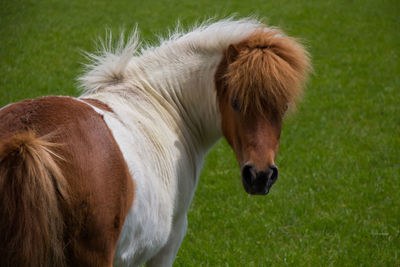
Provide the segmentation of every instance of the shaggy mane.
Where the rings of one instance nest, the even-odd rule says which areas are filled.
[[[85,53],[89,63],[85,65],[85,73],[77,79],[83,91],[84,95],[90,94],[113,85],[121,84],[129,80],[131,74],[143,68],[148,68],[148,61],[160,61],[165,60],[164,64],[161,61],[160,65],[164,65],[177,57],[177,56],[184,61],[191,61],[191,56],[195,53],[207,53],[209,54],[222,53],[230,43],[237,43],[243,40],[256,30],[265,28],[265,25],[256,19],[246,18],[235,20],[231,18],[217,21],[209,20],[193,27],[189,30],[184,30],[179,23],[174,31],[170,31],[167,37],[159,37],[159,44],[152,46],[147,44],[142,47],[139,37],[139,32],[136,27],[126,41],[125,35],[122,33],[117,41],[114,42],[110,32],[108,32],[104,41],[101,40],[96,53]]]
[[[247,18],[236,20],[230,18],[214,22],[209,20],[193,28],[189,31],[185,31],[178,25],[175,30],[170,32],[167,38],[159,37],[159,45],[141,47],[137,28],[136,28],[126,42],[122,33],[114,48],[110,33],[102,43],[98,53],[93,54],[87,53],[90,62],[86,66],[86,73],[79,78],[80,83],[85,95],[95,93],[111,86],[127,83],[134,83],[146,76],[139,74],[145,71],[152,73],[152,67],[159,68],[175,61],[188,62],[193,61],[193,54],[216,55],[225,55],[223,59],[225,66],[222,71],[219,67],[216,79],[218,96],[227,93],[230,101],[235,101],[243,112],[257,112],[257,114],[266,114],[282,116],[289,104],[293,108],[301,92],[311,67],[308,53],[296,39],[286,36],[278,29],[270,28],[256,19]],[[219,87],[226,88],[222,91]]]
[[[296,99],[300,96],[309,71],[311,67],[308,53],[296,39],[286,36],[280,31],[276,29],[266,30],[258,30],[242,42],[229,46],[226,52],[226,61],[227,65],[225,71],[219,79],[223,79],[225,91],[218,94],[225,94],[231,101],[235,101],[235,105],[244,113],[251,112],[256,112],[260,114],[275,116],[282,116],[289,105],[294,107]]]
[[[89,62],[85,64],[85,73],[77,79],[80,85],[83,90],[84,94],[88,94],[108,86],[124,82],[126,77],[127,66],[132,58],[136,55],[140,46],[138,29],[135,28],[126,41],[125,38],[125,34],[122,32],[117,42],[113,42],[113,38],[111,32],[107,32],[105,39],[99,41],[97,52],[93,53],[83,52]]]

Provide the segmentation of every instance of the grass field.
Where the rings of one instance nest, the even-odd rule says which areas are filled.
[[[163,0],[159,1],[17,0],[1,0],[0,5],[0,106],[19,100],[48,94],[67,95],[78,95],[75,79],[81,71],[84,59],[79,50],[94,51],[93,41],[108,28],[115,32],[122,28],[131,29],[137,22],[145,40],[154,43],[155,36],[174,26],[178,17],[185,26],[211,16],[221,17],[235,13],[240,17],[251,15],[265,17],[268,24],[279,26],[289,34],[302,38],[312,54],[315,73],[311,78],[304,99],[298,109],[298,113],[285,121],[277,164],[280,168],[280,178],[267,197],[248,196],[242,188],[239,171],[234,155],[223,139],[208,156],[190,212],[188,232],[176,259],[177,266],[400,266],[400,5],[399,1],[345,0],[262,1],[252,0],[212,1],[208,0],[186,1]]]

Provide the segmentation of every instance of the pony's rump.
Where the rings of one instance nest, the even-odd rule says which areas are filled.
[[[68,97],[50,96],[24,101],[10,105],[0,111],[0,168],[0,266],[111,266],[115,246],[127,212],[133,200],[133,183],[122,154],[103,118],[102,112],[112,112],[103,102],[92,99],[81,100]]]
[[[0,142],[0,266],[66,266],[63,248],[63,231],[64,225],[62,213],[59,204],[59,199],[68,200],[66,185],[64,178],[55,161],[56,155],[51,151],[55,144],[48,142],[45,137],[37,137],[33,131],[27,131],[10,136]]]

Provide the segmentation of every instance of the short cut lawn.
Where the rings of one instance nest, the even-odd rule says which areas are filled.
[[[301,38],[311,52],[315,72],[310,78],[305,95],[296,113],[286,118],[282,133],[280,151],[276,162],[280,169],[280,177],[268,196],[249,196],[242,188],[239,170],[233,153],[224,140],[220,141],[207,157],[196,194],[188,215],[189,228],[175,262],[175,266],[361,266],[400,266],[400,10],[399,1],[336,0],[270,1],[249,0],[213,1],[207,0],[187,1],[165,0],[155,1],[19,0],[2,0],[0,4],[0,106],[23,99],[51,94],[79,96],[75,79],[82,71],[83,56],[81,50],[94,51],[96,38],[104,35],[106,28],[116,32],[123,28],[130,29],[138,24],[144,40],[153,44],[157,36],[175,26],[178,19],[186,26],[213,16],[219,18],[236,13],[238,17],[253,15],[264,18],[268,24],[281,27],[287,33]]]

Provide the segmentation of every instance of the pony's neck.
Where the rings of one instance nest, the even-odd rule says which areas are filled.
[[[150,47],[139,53],[139,46],[137,32],[124,44],[123,37],[114,49],[106,44],[112,42],[107,39],[100,54],[87,54],[90,60],[87,72],[79,79],[84,90],[84,96],[92,96],[98,93],[108,97],[107,92],[112,92],[125,98],[124,91],[115,92],[114,89],[123,89],[127,92],[126,97],[130,98],[134,95],[142,94],[154,106],[160,117],[173,121],[176,128],[182,128],[183,138],[188,138],[201,150],[207,150],[221,135],[219,114],[216,99],[216,92],[214,82],[214,77],[217,66],[222,58],[222,53],[230,44],[240,42],[256,29],[265,29],[265,26],[258,21],[250,19],[234,20],[229,18],[212,24],[206,23],[202,24],[188,33],[180,32],[179,29],[157,47]]]
[[[167,113],[171,120],[170,126],[181,138],[183,142],[187,142],[191,144],[192,148],[203,154],[221,137],[220,117],[217,105],[216,93],[214,81],[214,77],[217,66],[221,58],[220,54],[192,53],[184,56],[176,54],[174,55],[169,54],[168,58],[159,55],[155,50],[144,54],[139,58],[130,63],[134,65],[135,73],[131,73],[136,77],[132,80],[134,87],[139,87],[148,93],[156,103],[155,106],[159,105],[160,116],[165,117]]]

